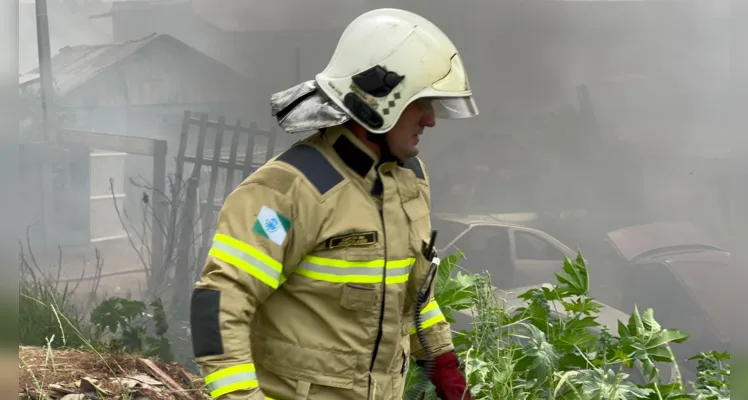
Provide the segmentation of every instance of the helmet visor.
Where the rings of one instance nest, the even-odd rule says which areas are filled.
[[[431,104],[433,108],[435,117],[442,119],[460,119],[473,117],[479,114],[477,106],[472,96],[465,97],[439,97],[431,98]]]

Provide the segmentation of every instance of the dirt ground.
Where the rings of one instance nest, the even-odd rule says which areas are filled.
[[[20,399],[58,398],[85,399],[91,398],[102,399],[126,399],[177,400],[210,399],[200,391],[204,381],[192,375],[177,364],[143,359],[137,356],[106,354],[73,350],[51,350],[40,348],[20,346],[19,351],[19,380],[18,387]]]

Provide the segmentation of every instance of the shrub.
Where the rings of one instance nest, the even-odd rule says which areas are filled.
[[[580,253],[575,260],[565,259],[562,270],[556,274],[558,284],[529,290],[518,295],[524,305],[513,309],[506,309],[490,284],[490,276],[458,273],[452,278],[453,271],[462,254],[457,252],[442,261],[434,293],[448,321],[454,322],[454,312],[469,309],[474,317],[472,330],[456,332],[455,339],[456,350],[464,364],[464,371],[474,399],[552,399],[585,400],[599,399],[622,400],[646,399],[667,400],[684,399],[721,400],[730,398],[730,354],[711,351],[694,356],[699,362],[699,380],[685,385],[681,380],[670,344],[684,342],[689,335],[674,329],[665,329],[656,322],[652,308],[641,312],[635,307],[628,321],[618,321],[617,335],[597,321],[602,305],[589,295],[589,277],[584,259]],[[414,363],[410,368],[406,385],[406,398],[417,398],[418,383],[424,381],[420,370]],[[664,383],[656,363],[669,363],[677,375],[674,381]],[[646,384],[632,382],[628,373],[633,368],[639,368],[647,380]],[[436,399],[432,389],[425,393],[425,399]]]
[[[91,314],[90,319],[95,328],[94,340],[104,349],[114,352],[137,353],[153,357],[157,357],[163,361],[173,361],[171,344],[166,336],[169,328],[165,311],[160,298],[148,304],[139,301],[113,297],[104,301],[96,307]]]
[[[25,259],[22,252],[21,257],[21,278],[19,292],[19,340],[21,345],[41,347],[48,346],[55,348],[64,346],[73,347],[80,347],[84,341],[81,336],[75,333],[85,329],[80,312],[73,302],[75,287],[71,288],[68,284],[60,286],[55,279],[42,271],[34,262],[33,267]],[[59,340],[48,342],[53,337]]]

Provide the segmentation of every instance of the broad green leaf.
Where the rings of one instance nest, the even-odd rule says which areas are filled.
[[[657,322],[654,317],[654,311],[652,308],[648,308],[641,317],[643,325],[645,330],[653,334],[659,332],[662,328]]]
[[[471,338],[472,335],[467,334],[467,332],[455,332],[455,335],[453,339],[453,344],[455,348],[459,348],[463,347],[467,349],[473,346],[473,342]]]
[[[565,325],[565,329],[571,331],[576,331],[582,329],[591,328],[600,326],[600,324],[596,321],[596,317],[585,317],[583,318],[577,318],[567,321]]]
[[[566,301],[562,303],[565,309],[570,312],[587,315],[590,315],[599,313],[603,305],[592,298],[584,297],[580,299],[574,299],[570,301]]]
[[[618,320],[618,333],[621,338],[626,338],[632,336],[632,335],[628,328],[622,321]]]
[[[659,332],[653,336],[647,341],[645,345],[648,350],[651,349],[657,348],[667,343],[681,343],[687,339],[690,335],[686,333],[673,329],[664,329]]]
[[[559,358],[559,365],[558,365],[561,370],[578,369],[584,369],[590,367],[586,359],[578,354],[571,353],[567,353]]]
[[[529,324],[523,324],[528,336],[529,340],[523,347],[524,356],[518,363],[518,367],[527,371],[529,377],[539,383],[544,381],[550,377],[558,361],[558,356],[553,345],[547,342],[544,334],[541,330],[534,326]]]
[[[516,296],[517,298],[529,301],[534,297],[536,293],[544,293],[538,288],[532,288]]]
[[[651,358],[657,362],[671,362],[675,361],[672,356],[670,352],[667,348],[663,347],[655,347],[657,348],[648,349],[648,353]]]
[[[454,311],[452,308],[443,308],[442,310],[440,306],[442,313],[445,318],[450,324],[455,322]]]
[[[569,351],[573,351],[573,347],[578,346],[595,343],[596,338],[587,330],[580,330],[574,331],[568,330],[564,330],[558,338],[558,339],[554,341],[554,345],[559,348],[564,348],[569,347]]]
[[[434,291],[439,292],[450,282],[452,278],[452,274],[459,260],[464,257],[464,253],[458,251],[442,259],[438,267],[434,285]]]
[[[636,305],[635,304],[633,312],[629,318],[628,327],[631,336],[640,337],[644,332],[644,326],[640,314]]]
[[[570,294],[581,296],[587,294],[589,290],[589,276],[583,259],[579,257],[573,261],[566,257],[565,256],[563,266],[563,272],[555,273],[558,280]]]
[[[634,400],[642,398],[647,398],[652,390],[637,387],[637,386],[627,381],[628,375],[624,373],[616,374],[611,368],[604,372],[602,369],[587,369],[577,371],[573,374],[568,374],[568,382],[578,388],[583,400],[601,399],[618,400]]]
[[[716,361],[723,361],[732,359],[730,353],[726,352],[718,352],[713,350],[706,352],[702,352],[694,356],[689,358],[689,360],[696,360],[704,358],[709,356],[714,357]]]
[[[439,290],[435,292],[435,297],[441,308],[450,307],[456,311],[468,308],[473,305],[476,294],[475,277],[458,273],[456,278],[450,280]]]
[[[660,384],[657,388],[662,396],[662,400],[679,400],[692,399],[692,395],[684,393],[684,389],[681,384],[677,383],[672,383],[664,385]],[[649,383],[646,387],[654,391],[654,383]],[[652,396],[649,397],[652,399],[657,399],[656,395],[654,392]]]

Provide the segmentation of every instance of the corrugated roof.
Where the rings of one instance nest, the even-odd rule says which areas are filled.
[[[104,104],[113,105],[118,103],[117,97],[125,94],[115,88],[118,94],[96,85],[95,92],[104,97],[81,99],[77,93],[104,73],[116,69],[126,74],[128,100],[133,104],[146,105],[172,103],[218,103],[230,101],[248,100],[248,95],[257,91],[256,85],[235,70],[202,52],[169,35],[155,33],[140,39],[116,44],[66,47],[52,58],[52,72],[56,94],[59,99],[68,99],[76,104],[100,105]],[[40,91],[38,68],[19,77],[20,93],[25,97],[38,99]],[[147,75],[132,73],[133,68],[123,68],[128,59],[140,64],[160,63],[147,68],[157,75]],[[142,81],[159,75],[158,83]]]
[[[56,91],[58,96],[64,96],[81,85],[87,82],[104,70],[125,59],[153,41],[165,35],[158,35],[154,33],[141,39],[117,44],[86,46],[67,46],[61,49],[59,53],[52,58],[52,73]],[[23,88],[38,82],[39,77],[37,68],[19,77],[19,85]]]

